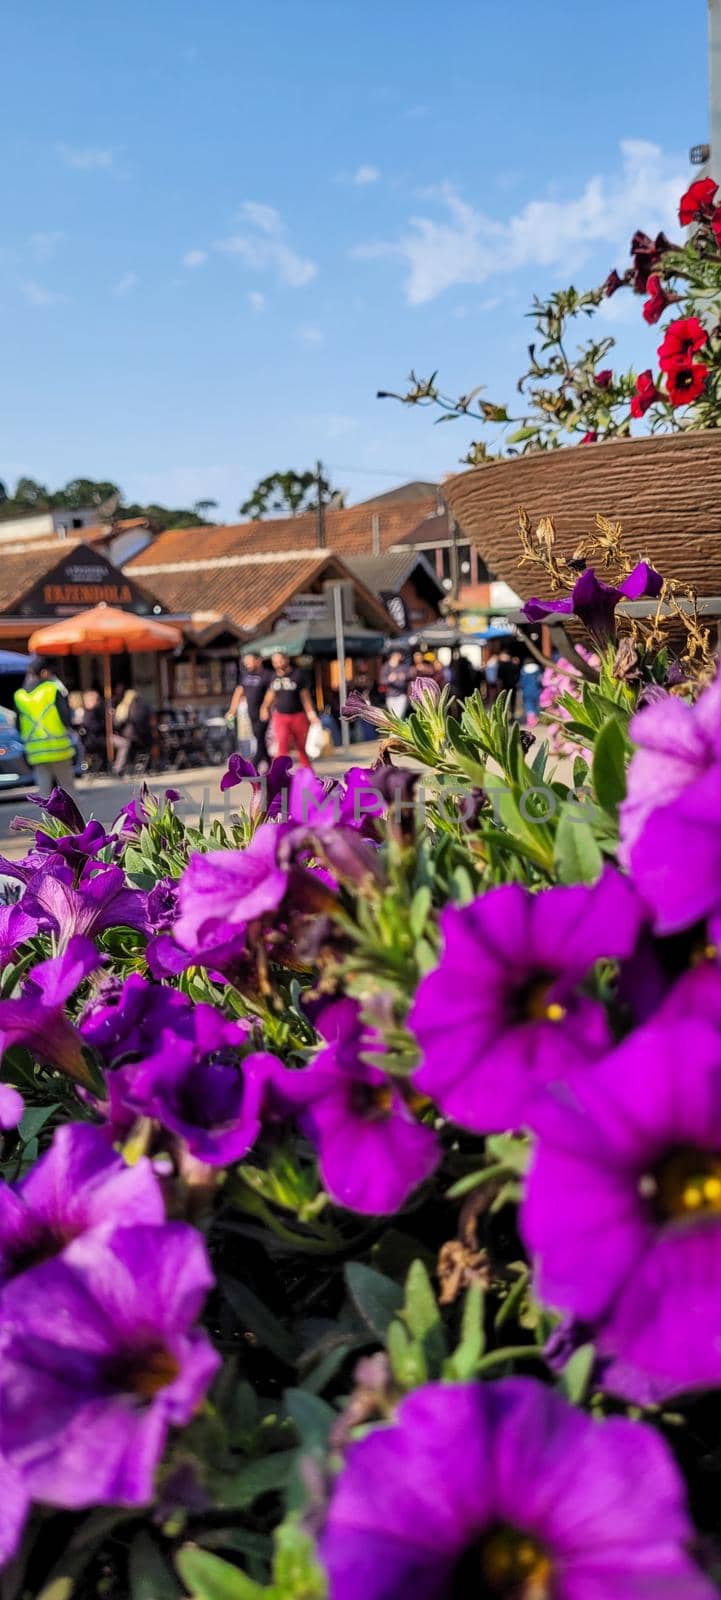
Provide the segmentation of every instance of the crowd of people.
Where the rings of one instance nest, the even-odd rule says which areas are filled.
[[[252,755],[259,770],[265,770],[271,753],[291,757],[308,767],[327,745],[341,743],[338,695],[318,713],[309,676],[283,652],[274,652],[268,664],[256,651],[243,654],[239,678],[226,715],[231,745]],[[394,646],[388,653],[379,676],[359,662],[351,689],[368,704],[368,720],[360,717],[354,727],[354,738],[374,738],[378,719],[373,715],[379,706],[401,719],[409,712],[411,684],[423,678],[448,689],[459,706],[477,689],[489,706],[503,690],[511,693],[513,714],[520,712],[530,726],[538,719],[542,672],[531,656],[524,660],[503,641],[490,647],[483,665],[475,668],[461,649],[453,649],[448,663],[443,665],[435,652],[418,648],[410,654]],[[41,658],[34,658],[15,698],[19,734],[40,794],[47,795],[55,782],[70,790],[77,771],[108,769],[105,703],[97,688],[69,693],[55,671]],[[138,690],[117,684],[112,697],[113,775],[120,777],[149,763],[156,730],[156,718]]]

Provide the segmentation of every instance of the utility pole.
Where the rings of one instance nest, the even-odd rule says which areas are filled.
[[[339,678],[338,683],[341,735],[343,747],[348,747],[350,740],[350,731],[348,720],[341,715],[347,698],[345,633],[343,611],[343,592],[341,583],[337,582],[332,585],[334,628],[335,628],[336,654]]]
[[[324,491],[324,484],[321,461],[316,461],[316,470],[317,499],[316,510],[316,523],[317,545],[318,549],[326,549],[326,543]]]

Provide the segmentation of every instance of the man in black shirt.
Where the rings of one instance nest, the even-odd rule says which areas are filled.
[[[265,770],[269,758],[266,745],[267,721],[261,718],[261,709],[271,681],[271,673],[263,663],[262,657],[254,652],[247,652],[242,659],[242,668],[238,684],[233,694],[228,714],[228,718],[236,718],[240,707],[245,704],[254,740],[254,760],[259,770]]]
[[[277,652],[271,657],[273,670],[269,686],[261,707],[260,716],[266,723],[272,712],[272,725],[277,755],[289,755],[294,746],[299,764],[303,766],[311,766],[305,747],[309,725],[319,721],[311,696],[307,676],[296,666],[292,666],[289,658],[285,653]]]

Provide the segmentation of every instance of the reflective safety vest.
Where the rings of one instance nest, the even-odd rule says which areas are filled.
[[[19,733],[29,765],[35,766],[56,762],[73,761],[75,752],[71,737],[61,718],[56,704],[58,696],[62,691],[57,683],[50,680],[43,680],[30,690],[24,689],[17,690],[14,697],[19,719]]]

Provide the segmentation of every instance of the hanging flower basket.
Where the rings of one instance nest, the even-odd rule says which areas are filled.
[[[590,531],[597,513],[623,524],[626,545],[633,554],[646,558],[658,569],[693,587],[701,597],[721,595],[721,429],[601,443],[589,449],[566,448],[488,463],[445,480],[442,491],[465,537],[472,541],[495,576],[508,582],[526,600],[538,591],[538,572],[533,566],[518,566],[518,508],[524,505],[533,525],[543,516],[553,516],[559,553],[570,555],[581,536]]]

